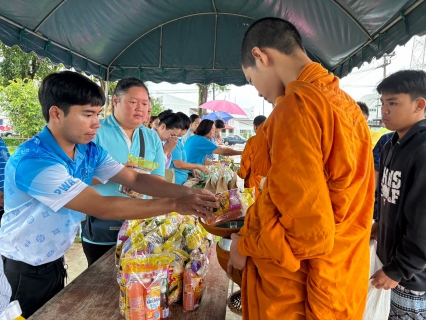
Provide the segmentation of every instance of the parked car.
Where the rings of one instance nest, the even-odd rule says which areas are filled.
[[[13,129],[13,127],[8,125],[4,126],[5,125],[0,125],[0,136],[5,137],[10,137],[15,135]]]
[[[245,144],[247,141],[247,140],[238,135],[230,135],[230,136],[223,138],[223,143],[226,145]]]

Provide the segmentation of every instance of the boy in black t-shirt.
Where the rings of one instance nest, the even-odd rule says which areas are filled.
[[[382,120],[387,129],[396,131],[389,143],[382,150],[380,163],[379,184],[380,195],[379,200],[379,216],[373,230],[377,230],[376,238],[378,242],[377,253],[384,266],[372,276],[372,284],[378,289],[392,289],[390,319],[408,319],[426,318],[426,197],[424,193],[426,189],[426,121],[424,117],[426,102],[426,73],[422,71],[404,70],[393,74],[380,83],[377,90],[381,95],[382,107]]]

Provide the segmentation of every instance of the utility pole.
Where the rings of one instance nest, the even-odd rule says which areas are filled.
[[[384,54],[383,57],[383,64],[378,66],[375,68],[373,69],[383,68],[383,79],[387,77],[386,67],[391,64],[392,60],[392,58],[396,56],[395,52],[390,53],[392,54]],[[377,106],[376,109],[376,118],[379,118],[379,106],[381,106],[380,101],[379,101]]]
[[[395,56],[395,52],[390,53],[392,54],[384,54],[383,57],[383,64],[376,67],[376,69],[379,68],[383,68],[383,78],[386,78],[387,75],[386,70],[386,66],[390,65],[393,57]]]

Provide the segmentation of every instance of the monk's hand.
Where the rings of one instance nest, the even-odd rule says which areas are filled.
[[[238,249],[238,245],[239,239],[242,237],[237,234],[233,233],[231,236],[232,241],[230,251],[230,266],[228,263],[228,273],[231,265],[233,269],[234,268],[239,270],[243,270],[245,267],[247,259],[247,256],[244,256],[239,253]],[[230,273],[231,275],[232,273],[232,268]]]
[[[372,280],[371,284],[377,289],[383,289],[387,290],[395,288],[398,284],[399,283],[395,281],[390,278],[384,273],[383,269],[379,269],[371,278]]]

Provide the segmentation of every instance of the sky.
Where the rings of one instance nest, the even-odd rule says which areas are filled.
[[[383,59],[374,60],[369,64],[365,63],[360,69],[354,68],[350,74],[341,80],[341,88],[356,100],[361,100],[365,95],[375,93],[375,89],[377,85],[383,78],[383,68],[377,67],[383,64]],[[216,100],[223,99],[236,103],[243,108],[255,107],[253,117],[262,114],[268,116],[272,110],[272,105],[260,98],[254,86],[248,85],[240,87],[231,85],[229,92],[216,95]],[[175,85],[163,82],[158,84],[148,82],[147,84],[152,96],[157,97],[163,94],[168,94],[197,103],[198,103],[198,89],[196,85],[175,84]],[[413,45],[413,38],[403,46],[398,46],[395,50],[395,55],[392,59],[391,64],[386,67],[386,73],[388,75],[397,71],[410,68],[410,64]],[[209,96],[208,101],[213,99]]]

